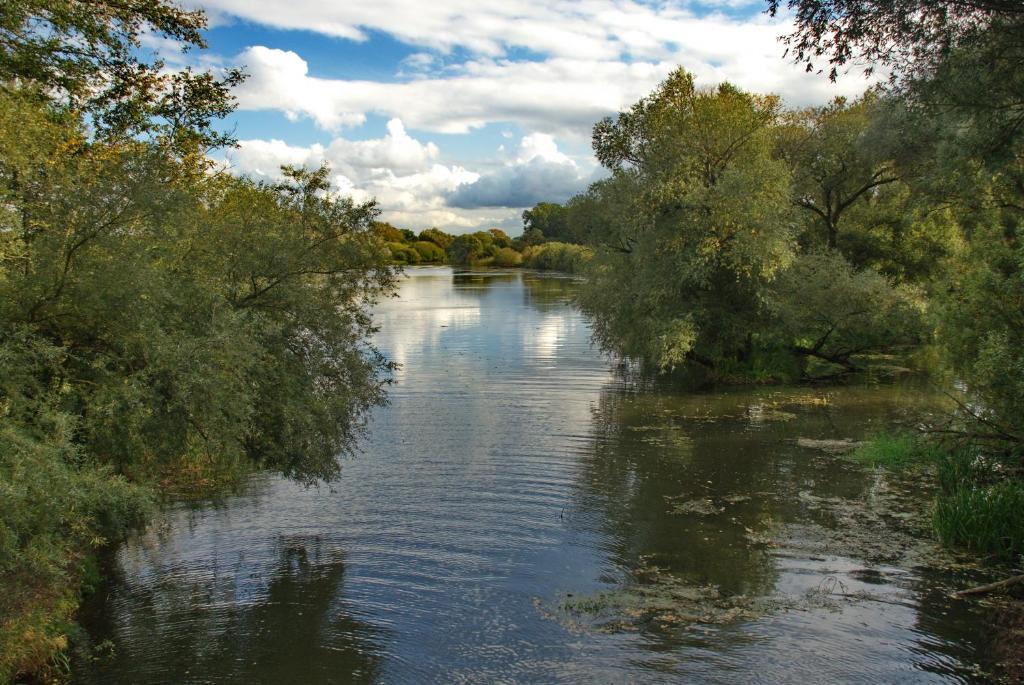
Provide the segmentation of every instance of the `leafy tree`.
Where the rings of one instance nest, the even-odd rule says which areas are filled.
[[[541,230],[537,228],[530,228],[525,230],[523,234],[516,240],[516,246],[520,249],[524,249],[531,246],[542,244],[546,239]]]
[[[872,130],[873,121],[872,110],[877,102],[877,96],[870,94],[852,104],[840,97],[827,106],[809,108],[789,115],[789,126],[781,128],[780,151],[793,170],[797,206],[812,214],[815,223],[820,226],[824,244],[831,249],[839,248],[840,222],[854,204],[871,202],[875,190],[898,181],[899,175],[886,150],[873,143]]]
[[[522,215],[524,232],[534,229],[539,230],[546,239],[565,242],[578,242],[568,221],[568,212],[567,208],[556,203],[542,202],[529,209],[524,211]]]
[[[469,266],[480,259],[485,256],[485,248],[477,234],[465,234],[456,236],[447,250],[448,259],[451,264],[459,266]]]
[[[493,265],[501,267],[511,267],[520,266],[523,262],[523,255],[517,251],[510,247],[500,247],[497,251],[494,257]]]
[[[406,237],[403,231],[386,222],[375,221],[372,225],[372,231],[379,239],[386,243],[406,243]]]
[[[353,450],[369,408],[383,400],[383,377],[390,365],[367,343],[373,329],[369,307],[394,284],[384,248],[370,229],[377,208],[337,198],[328,184],[328,170],[285,169],[282,184],[264,184],[211,172],[206,162],[157,138],[89,137],[83,114],[48,102],[36,86],[0,88],[0,494],[9,504],[0,516],[0,681],[41,667],[63,643],[90,555],[142,519],[155,489],[191,492],[224,484],[254,469],[267,468],[307,483],[339,474],[338,455]]]
[[[794,12],[796,29],[785,41],[796,60],[807,64],[808,70],[817,69],[816,60],[825,59],[833,81],[848,64],[886,65],[894,69],[894,78],[926,75],[955,49],[974,44],[983,33],[1006,32],[1009,36],[1024,18],[1024,6],[1013,0],[768,0],[768,11],[775,16],[784,5]],[[867,66],[869,72],[875,67]]]
[[[419,255],[421,261],[426,262],[435,262],[439,263],[445,261],[445,251],[434,242],[421,240],[414,243],[412,246]]]
[[[181,153],[192,154],[230,142],[231,136],[214,128],[212,120],[228,113],[234,105],[229,89],[244,79],[241,70],[229,69],[221,80],[206,72],[194,73],[191,68],[168,74],[159,58],[148,62],[141,57],[140,38],[147,31],[179,42],[184,50],[206,47],[201,33],[207,24],[203,12],[185,10],[166,0],[147,2],[92,2],[81,0],[8,0],[0,11],[0,83],[39,86],[34,92],[75,109],[89,112],[101,135],[109,137],[129,137],[144,133],[156,134]]]
[[[1024,417],[1019,406],[1020,389],[1024,386],[1024,369],[1019,362],[1020,297],[1023,267],[1017,254],[1024,215],[1024,52],[1024,6],[1014,0],[966,0],[869,2],[792,0],[786,4],[796,11],[797,25],[789,40],[797,58],[811,65],[816,58],[828,58],[833,77],[839,68],[860,59],[874,60],[892,70],[891,91],[902,100],[916,139],[904,144],[918,149],[910,162],[927,168],[913,183],[915,192],[961,231],[961,245],[948,264],[945,287],[934,290],[940,313],[938,333],[951,365],[965,381],[972,400],[964,405],[975,420],[966,432],[1000,440],[1018,450],[1024,430]],[[775,12],[783,3],[772,0],[768,8]]]
[[[512,247],[513,241],[505,232],[497,228],[493,228],[486,231],[490,234],[493,244],[498,248],[508,248]]]
[[[857,356],[868,353],[893,352],[919,344],[927,337],[925,293],[907,286],[895,286],[873,269],[856,270],[836,251],[822,251],[803,254],[772,283],[768,299],[773,311],[773,329],[796,354],[842,367],[844,372],[858,369]]]
[[[583,243],[626,254],[632,250],[638,236],[653,219],[651,215],[652,208],[644,202],[640,174],[635,171],[622,170],[608,178],[594,183],[584,192],[571,198],[567,205],[567,219],[574,234],[580,237]]]
[[[433,243],[443,249],[447,249],[454,239],[452,236],[436,228],[430,228],[420,232],[419,239],[422,241],[428,241]]]
[[[598,159],[616,175],[629,174],[636,188],[647,220],[633,223],[631,235],[594,236],[596,244],[617,244],[619,249],[599,249],[579,301],[594,321],[594,336],[602,346],[666,370],[692,361],[713,368],[722,360],[748,357],[755,332],[763,326],[762,298],[771,279],[793,259],[792,206],[789,200],[789,171],[773,154],[773,128],[778,120],[778,99],[751,95],[726,84],[712,90],[696,89],[692,76],[681,70],[674,72],[655,92],[616,118],[599,122],[594,129],[594,148]]]

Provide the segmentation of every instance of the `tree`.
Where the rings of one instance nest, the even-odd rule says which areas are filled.
[[[827,106],[808,108],[788,115],[788,126],[781,129],[780,150],[793,171],[797,206],[811,213],[823,232],[825,245],[832,250],[839,247],[840,222],[855,202],[868,203],[881,187],[898,182],[899,176],[894,164],[888,157],[887,151],[873,141],[873,110],[877,102],[877,95],[869,94],[851,104],[840,97]]]
[[[954,244],[943,287],[935,289],[939,338],[952,369],[967,382],[966,413],[975,419],[966,432],[1019,449],[1024,433],[1024,415],[1019,402],[1024,382],[1024,366],[1019,362],[1021,300],[1024,265],[1019,254],[1024,216],[1024,42],[1024,5],[1015,0],[902,0],[878,1],[830,0],[790,0],[785,4],[796,11],[796,31],[787,39],[796,58],[812,68],[814,60],[827,57],[833,78],[839,69],[856,60],[874,61],[891,69],[890,92],[900,98],[917,140],[908,142],[917,149],[912,163],[928,169],[912,183],[917,196],[959,229],[959,246]],[[768,9],[775,13],[782,5],[781,0],[770,0]]]
[[[883,64],[894,69],[893,78],[926,76],[955,49],[972,43],[986,32],[1012,32],[1024,18],[1024,7],[1015,0],[768,0],[768,12],[775,16],[784,5],[795,13],[796,30],[785,40],[796,61],[806,63],[808,71],[816,69],[815,59],[824,58],[829,66],[829,75],[834,81],[841,69],[852,63],[870,65],[864,68],[870,72],[875,64]]]
[[[216,130],[210,121],[228,113],[234,107],[230,89],[244,78],[241,70],[229,69],[219,81],[208,72],[196,73],[189,69],[167,74],[161,60],[144,61],[139,38],[148,31],[177,42],[186,50],[206,47],[201,32],[206,26],[206,17],[200,10],[185,10],[166,0],[147,2],[91,2],[83,0],[8,0],[0,11],[0,83],[38,86],[35,92],[75,110],[88,111],[101,135],[117,138],[149,133],[161,137],[181,153],[193,154],[231,142],[230,135]]]
[[[430,228],[420,232],[419,239],[423,241],[429,241],[445,250],[450,245],[454,238],[450,235],[436,228]]]
[[[538,230],[544,235],[545,239],[566,242],[578,242],[577,236],[573,235],[568,220],[568,213],[567,208],[556,203],[542,202],[523,212],[522,216],[524,233],[532,229]]]
[[[537,228],[531,228],[524,230],[523,234],[517,238],[516,245],[520,250],[524,249],[528,247],[542,244],[546,239],[541,230]]]
[[[761,303],[767,283],[793,259],[793,211],[789,196],[789,171],[773,154],[773,129],[778,119],[778,98],[751,95],[726,83],[713,90],[698,90],[689,74],[678,69],[650,96],[617,117],[599,122],[594,128],[594,149],[599,160],[625,182],[601,187],[634,187],[641,220],[630,223],[630,235],[623,235],[616,226],[612,235],[593,235],[593,243],[617,246],[598,250],[579,301],[593,319],[595,339],[604,347],[664,370],[692,362],[714,369],[721,361],[748,358],[764,319]]]
[[[487,231],[490,235],[494,245],[498,248],[511,248],[513,241],[505,232],[497,228],[492,228]]]
[[[447,251],[448,260],[451,264],[461,266],[470,266],[485,255],[485,250],[484,246],[476,234],[466,234],[456,236]]]
[[[94,116],[52,101],[40,83],[5,83],[0,88],[0,496],[5,501],[0,523],[0,682],[41,669],[63,647],[90,557],[144,519],[157,490],[199,492],[222,486],[256,469],[269,469],[306,483],[339,476],[338,455],[353,451],[369,408],[381,402],[388,363],[370,344],[372,304],[394,286],[385,251],[370,229],[377,207],[338,198],[328,182],[329,170],[284,169],[284,182],[270,185],[214,172],[201,156],[194,137],[89,135]],[[186,103],[182,121],[204,122],[205,109]],[[33,3],[51,9],[60,3]]]
[[[926,338],[926,302],[923,291],[906,286],[896,286],[870,268],[857,271],[837,252],[826,250],[803,254],[772,283],[768,300],[772,309],[773,329],[797,355],[822,361],[841,367],[844,372],[858,370],[857,356],[897,351],[917,345]]]
[[[402,243],[406,242],[406,236],[402,230],[386,222],[374,221],[371,227],[374,234],[380,238],[383,242],[390,243]]]

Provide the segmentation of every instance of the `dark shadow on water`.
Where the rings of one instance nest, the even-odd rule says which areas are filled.
[[[200,571],[195,569],[161,569],[158,581],[133,586],[116,577],[84,608],[83,621],[90,634],[90,644],[79,647],[74,670],[77,683],[166,683],[170,674],[189,679],[180,682],[225,683],[366,683],[378,681],[382,632],[358,620],[339,602],[346,570],[342,555],[321,542],[319,538],[281,537],[276,542],[275,564],[269,568],[241,563],[230,569]]]

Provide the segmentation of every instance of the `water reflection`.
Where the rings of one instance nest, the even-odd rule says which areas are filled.
[[[919,388],[764,389],[696,394],[663,382],[634,377],[594,351],[587,323],[570,304],[575,280],[523,271],[461,271],[430,267],[408,269],[398,298],[380,304],[378,348],[402,365],[391,388],[391,405],[375,412],[363,454],[345,463],[340,483],[311,491],[271,477],[217,509],[173,510],[157,528],[117,551],[117,573],[85,618],[94,644],[112,640],[114,654],[77,670],[83,683],[382,682],[386,683],[775,682],[971,682],[970,664],[985,648],[971,633],[981,620],[943,598],[947,581],[903,561],[903,550],[874,544],[890,527],[883,517],[860,519],[848,503],[892,501],[902,495],[876,474],[799,444],[799,439],[852,439],[915,420],[932,400]],[[726,622],[633,623],[608,631],[568,625],[551,609],[568,598],[657,584],[668,578],[678,588],[710,587],[742,611]],[[872,601],[779,605],[750,613],[738,598],[800,598],[831,577],[850,593],[871,592]]]
[[[248,561],[242,552],[231,567],[206,569],[183,565],[156,569],[134,569],[136,578],[124,573],[113,581],[130,587],[130,593],[105,604],[96,602],[87,609],[93,644],[108,639],[115,645],[113,654],[82,661],[75,674],[82,683],[109,682],[105,673],[130,673],[139,682],[229,682],[248,683],[327,682],[344,673],[345,682],[377,682],[382,633],[351,615],[344,602],[345,565],[342,553],[316,537],[278,536],[268,554]]]

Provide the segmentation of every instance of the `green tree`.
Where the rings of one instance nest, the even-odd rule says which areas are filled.
[[[464,234],[456,236],[447,250],[448,259],[451,264],[459,266],[469,266],[478,261],[485,256],[485,247],[477,234]]]
[[[178,42],[184,50],[204,48],[205,15],[199,10],[185,10],[166,0],[147,2],[92,2],[81,0],[8,0],[0,11],[0,83],[39,86],[35,92],[72,109],[88,111],[101,136],[130,137],[145,133],[157,135],[179,152],[200,158],[205,149],[229,143],[232,137],[213,126],[211,121],[228,113],[234,105],[229,90],[244,78],[241,71],[230,68],[220,80],[207,71],[197,73],[189,69],[166,73],[161,59],[143,60],[140,37],[148,31]]]
[[[447,249],[454,239],[451,235],[444,232],[436,228],[430,228],[420,232],[419,239],[422,241],[428,241],[433,243],[443,249]]]
[[[372,230],[374,234],[384,242],[389,243],[406,243],[406,236],[402,230],[386,222],[374,221],[372,225]]]
[[[497,228],[492,228],[487,231],[490,235],[494,245],[498,248],[508,248],[512,247],[513,241],[505,232]]]
[[[768,299],[772,312],[773,331],[799,356],[841,367],[842,372],[858,370],[858,356],[901,351],[919,344],[927,337],[927,306],[923,291],[907,286],[896,286],[871,268],[858,271],[837,252],[827,250],[803,254],[772,283]]]
[[[788,168],[773,156],[773,130],[779,115],[778,99],[747,94],[726,83],[713,90],[696,89],[692,76],[681,70],[674,72],[655,92],[616,118],[598,122],[593,133],[596,157],[616,175],[628,175],[635,187],[645,220],[632,222],[630,235],[594,235],[594,243],[616,245],[616,249],[598,248],[580,299],[583,309],[594,319],[594,336],[602,346],[664,370],[692,362],[714,369],[721,361],[747,358],[765,319],[762,303],[767,285],[793,259],[793,217]]]
[[[872,201],[875,190],[900,180],[898,173],[886,150],[874,143],[872,111],[877,102],[877,96],[870,93],[852,104],[839,97],[827,106],[808,108],[788,115],[789,125],[781,128],[780,151],[793,170],[796,205],[811,214],[814,222],[819,226],[826,247],[838,250],[841,221],[858,200],[863,204]]]
[[[532,229],[539,230],[546,239],[565,242],[578,242],[572,232],[568,219],[568,212],[567,208],[556,203],[542,202],[523,212],[522,216],[524,233]]]

